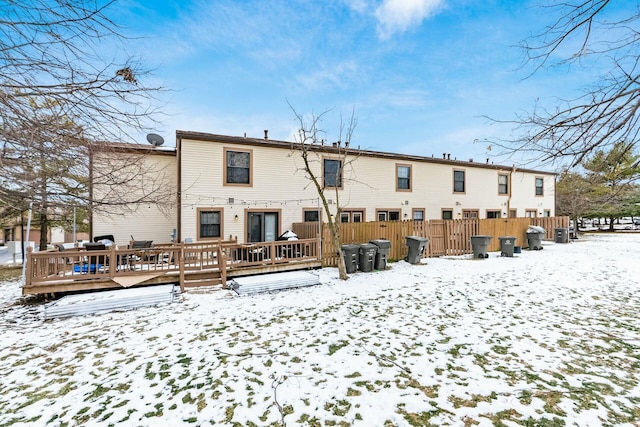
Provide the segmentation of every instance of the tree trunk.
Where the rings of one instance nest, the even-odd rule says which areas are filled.
[[[39,251],[43,251],[47,249],[48,239],[47,239],[49,227],[48,221],[48,217],[46,213],[40,213],[40,232]]]
[[[615,217],[610,217],[609,220],[609,231],[614,231],[614,227]]]
[[[343,253],[341,246],[339,233],[339,229],[336,223],[329,217],[328,223],[330,231],[331,236],[332,244],[336,250],[338,258],[338,262],[339,278],[342,280],[347,280],[348,276],[346,270],[346,266]]]

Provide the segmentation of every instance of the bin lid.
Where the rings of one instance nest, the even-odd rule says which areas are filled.
[[[391,241],[382,239],[378,239],[376,240],[370,240],[369,244],[370,243],[373,244],[379,248],[382,249],[390,249],[391,245]]]
[[[359,245],[360,249],[363,250],[377,250],[377,246],[373,244],[368,243],[364,243],[364,244]]]
[[[516,240],[516,237],[514,236],[502,236],[498,238],[501,240]]]
[[[406,239],[409,240],[414,240],[422,242],[425,242],[429,240],[429,239],[423,237],[417,236],[406,236]]]
[[[343,244],[345,245],[341,245],[342,250],[357,250],[359,247],[359,245],[353,244]]]

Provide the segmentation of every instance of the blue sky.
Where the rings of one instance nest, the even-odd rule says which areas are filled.
[[[337,139],[340,116],[348,117],[354,108],[358,123],[352,144],[372,150],[440,157],[445,152],[460,160],[490,158],[497,163],[504,163],[484,140],[510,136],[512,126],[491,124],[483,115],[506,120],[531,109],[536,102],[553,106],[556,97],[569,98],[578,95],[584,84],[594,80],[600,70],[569,68],[542,71],[528,78],[533,68],[524,66],[524,53],[517,44],[551,24],[553,17],[536,6],[540,1],[458,0],[309,0],[292,1],[258,0],[131,0],[118,9],[116,19],[123,24],[125,34],[142,37],[127,43],[127,53],[140,57],[146,66],[155,69],[152,81],[174,91],[163,95],[167,116],[158,131],[172,146],[176,129],[262,138],[267,128],[271,139],[291,140],[297,124],[288,102],[301,114],[320,113],[332,108],[322,123],[329,140]],[[631,8],[635,1],[617,3]]]

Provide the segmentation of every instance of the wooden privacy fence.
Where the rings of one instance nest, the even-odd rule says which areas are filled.
[[[488,235],[493,237],[488,251],[497,251],[500,247],[499,236],[515,236],[517,246],[527,247],[526,231],[530,225],[542,226],[546,231],[545,239],[554,239],[555,228],[569,228],[569,217],[546,217],[540,218],[465,219],[461,220],[389,221],[382,222],[340,223],[340,239],[342,244],[362,244],[371,240],[382,239],[391,241],[391,247],[388,257],[390,261],[405,259],[408,249],[406,243],[406,236],[416,236],[429,239],[424,256],[433,257],[449,255],[460,255],[472,253],[470,238],[474,235]],[[336,249],[332,246],[328,225],[323,223],[322,232],[322,266],[337,266]],[[293,231],[302,239],[318,238],[318,223],[293,223]]]

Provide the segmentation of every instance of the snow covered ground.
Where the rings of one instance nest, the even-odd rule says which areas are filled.
[[[66,425],[199,426],[215,425],[254,426],[393,426],[640,425],[640,234],[598,234],[570,244],[546,244],[544,251],[524,252],[513,258],[500,258],[494,252],[488,260],[473,260],[468,257],[425,259],[422,264],[392,263],[387,271],[355,274],[347,281],[338,280],[335,268],[320,271],[321,286],[239,297],[227,291],[200,290],[184,294],[179,303],[129,311],[45,321],[41,304],[24,304],[17,282],[0,283],[0,426]]]

